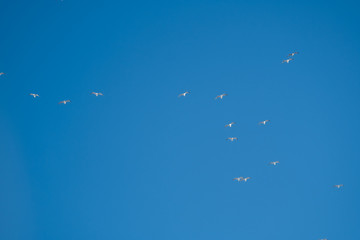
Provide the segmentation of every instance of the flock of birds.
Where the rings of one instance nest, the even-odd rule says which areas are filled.
[[[298,52],[292,52],[286,57],[289,57],[281,62],[284,63],[289,63],[295,59],[291,58],[300,53]],[[240,182],[242,181],[245,182],[251,178],[249,177],[236,177],[232,179],[235,181]],[[222,100],[224,97],[228,95],[229,94],[224,93],[215,97],[215,100],[220,99]],[[186,92],[179,94],[178,97],[185,97],[190,94],[190,91],[186,91]],[[265,126],[266,125],[271,121],[269,120],[265,120],[260,122],[257,124]],[[239,139],[236,137],[228,137],[226,140],[233,142]],[[232,126],[236,124],[236,122],[231,122],[227,124],[224,126],[229,128],[234,127]],[[275,166],[281,162],[278,161],[273,161],[268,164]],[[339,188],[343,187],[343,184],[336,184],[338,185],[334,185],[334,187],[339,189]],[[319,239],[322,240],[327,240],[325,239]],[[93,93],[91,94],[95,94],[97,93]]]
[[[292,52],[294,53],[290,53],[287,57],[289,58],[283,60],[281,63],[289,63],[295,59],[291,57],[293,57],[298,54],[300,53],[298,52]],[[242,182],[247,182],[252,177],[244,177],[240,176],[242,177],[237,177],[233,178],[233,181]],[[221,100],[226,96],[229,94],[224,93],[215,97],[215,100],[219,99]],[[185,97],[190,94],[190,91],[186,91],[186,92],[179,94],[178,97]],[[271,120],[265,120],[258,123],[259,125],[263,125],[264,126],[271,122],[269,121]],[[233,127],[236,123],[237,122],[231,122],[227,124],[224,126],[229,128]],[[227,140],[232,142],[238,140],[238,138],[236,137],[229,137],[225,140]],[[275,166],[279,164],[281,162],[277,161],[274,161],[269,163],[269,164]],[[338,184],[333,186],[336,188],[339,189],[343,187],[343,184]],[[325,238],[321,239],[318,240],[329,240]]]
[[[298,54],[300,53],[298,52],[292,52],[294,53],[290,53],[287,57],[289,57],[281,62],[284,63],[289,63],[295,59],[291,57],[293,57]],[[252,177],[236,177],[232,179],[234,180],[232,181],[243,182],[247,182]],[[226,96],[229,94],[224,93],[215,97],[215,100],[219,99],[220,100],[221,100]],[[96,96],[96,97],[101,96],[103,96],[103,93],[99,92],[92,92],[89,94]],[[186,92],[179,94],[178,97],[185,97],[190,94],[190,91],[186,91]],[[269,121],[271,120],[265,120],[258,123],[259,125],[263,125],[264,126],[271,122]],[[227,124],[224,126],[229,128],[233,127],[236,123],[237,122],[231,122]],[[59,104],[63,104],[65,105],[72,102],[69,100],[64,100],[57,103]],[[226,140],[233,142],[239,139],[236,137],[228,137]],[[279,164],[281,162],[277,161],[273,161],[268,164],[275,166]],[[28,94],[34,98],[36,98],[40,97],[39,94],[35,93]],[[339,189],[343,187],[343,184],[338,184],[333,186],[336,188]],[[0,72],[0,76],[4,75],[5,73],[4,72]],[[324,239],[319,239],[322,240],[327,240],[326,238]]]

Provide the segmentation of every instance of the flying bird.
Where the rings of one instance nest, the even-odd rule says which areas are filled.
[[[343,184],[337,184],[339,185],[335,185],[333,186],[339,189],[344,186],[343,185]]]
[[[230,140],[232,143],[233,141],[239,139],[236,137],[228,137],[227,140]]]
[[[225,94],[223,94],[216,96],[217,97],[214,99],[219,99],[217,98],[223,99],[224,96],[227,96],[227,94],[223,93]]]
[[[104,95],[100,92],[93,92],[90,94],[97,96],[95,97],[99,96],[103,96]]]
[[[65,104],[72,102],[69,100],[63,100],[65,101],[61,101],[57,104],[62,104],[67,105]]]
[[[273,161],[275,162],[270,162],[270,164],[275,166],[280,163],[278,162],[280,161]]]
[[[225,125],[225,127],[230,127],[231,128],[233,124],[234,126],[235,122],[231,122],[231,123]]]
[[[293,58],[289,58],[284,60],[283,59],[282,63],[288,63],[293,60],[295,60]]]
[[[241,177],[236,177],[238,178],[233,178],[233,180],[235,180],[239,182],[243,180],[245,178]]]
[[[299,54],[299,52],[292,52],[294,53],[290,53],[288,56],[288,57],[292,57],[297,54]]]
[[[33,96],[34,98],[39,97],[39,94],[30,93],[29,95]]]
[[[265,125],[269,122],[271,121],[269,120],[265,120],[260,122],[259,121],[259,125]]]
[[[179,94],[178,97],[182,97],[183,96],[184,97],[189,94],[190,94],[190,91],[186,91],[186,92]]]
[[[244,178],[241,180],[247,182],[248,179],[249,181],[250,177],[245,177],[247,178]]]

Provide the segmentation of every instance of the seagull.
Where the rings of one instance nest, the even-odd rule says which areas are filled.
[[[299,52],[292,52],[294,53],[290,53],[288,56],[288,57],[292,57],[297,54],[299,54]]]
[[[219,99],[217,98],[223,99],[224,96],[227,96],[227,94],[223,93],[223,94],[216,96],[215,100],[216,99]]]
[[[236,177],[238,178],[233,178],[233,180],[235,180],[239,182],[243,180],[245,178],[241,177]]]
[[[280,163],[279,162],[279,161],[273,161],[275,162],[271,162],[269,163],[275,166]]]
[[[189,94],[190,94],[190,91],[186,91],[186,92],[179,94],[178,97],[184,96],[182,97],[184,97]]]
[[[57,104],[62,104],[67,105],[65,104],[72,102],[69,100],[63,100],[65,101],[61,101]]]
[[[0,76],[6,74],[4,72],[0,72]]]
[[[293,58],[289,58],[287,59],[282,61],[282,63],[288,63],[293,60],[295,60]]]
[[[259,121],[259,125],[265,125],[269,122],[271,121],[269,120],[265,120],[260,122]]]
[[[250,179],[250,177],[245,177],[247,178],[244,178],[241,180],[247,182],[248,179]]]
[[[234,126],[235,122],[231,122],[231,123],[225,125],[225,127],[230,127],[231,128],[233,124]]]
[[[34,98],[39,97],[39,94],[30,93],[29,95],[33,96]]]
[[[343,185],[343,184],[337,184],[339,185],[335,185],[333,186],[339,189],[344,186]]]
[[[236,137],[231,137],[227,138],[228,141],[229,139],[232,143],[233,141],[239,139]]]
[[[101,96],[102,96],[104,95],[100,92],[92,92],[91,94],[95,95],[96,97],[100,95]]]

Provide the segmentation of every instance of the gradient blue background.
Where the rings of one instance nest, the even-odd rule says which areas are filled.
[[[354,1],[173,1],[63,0],[4,1],[0,0],[0,71],[7,74],[0,77],[0,238],[5,240],[122,239],[195,239],[298,240],[327,238],[331,240],[360,239],[359,147],[360,89],[360,27],[359,4]],[[300,52],[290,64],[279,64],[292,50]],[[246,183],[236,183],[231,179],[240,176],[253,177]],[[224,92],[230,94],[222,101],[215,101],[213,97]],[[177,98],[178,94],[187,90],[193,91],[187,98]],[[271,124],[262,128],[257,122],[271,118]],[[56,104],[63,99],[71,99],[72,103],[66,106]],[[90,96],[91,91],[103,91],[104,97]],[[229,136],[239,137],[238,143],[225,141]],[[223,126],[231,120],[238,124],[230,129]],[[269,166],[269,161],[281,161],[277,167]],[[30,92],[40,93],[40,98],[32,99]],[[342,183],[344,188],[337,190],[332,185]]]

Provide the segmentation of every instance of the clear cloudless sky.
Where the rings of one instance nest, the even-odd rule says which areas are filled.
[[[102,240],[106,239],[209,240],[228,239],[251,240],[314,240],[325,238],[331,240],[360,239],[360,180],[360,126],[360,57],[360,4],[355,1],[250,1],[228,0],[155,1],[87,0],[0,0],[0,72],[6,72],[0,78],[0,240],[62,240],[73,239]],[[292,51],[300,52],[289,65],[280,63]],[[248,182],[237,183],[231,179],[238,176],[251,177]],[[269,125],[259,127],[258,122],[267,119],[272,120]],[[178,94],[191,90],[189,97],[177,98]],[[100,98],[90,95],[91,91],[104,92]],[[222,100],[213,100],[220,93],[229,94]],[[225,124],[232,121],[238,123],[232,128],[224,128]],[[73,101],[66,106],[57,103],[66,99]],[[226,141],[226,137],[239,137],[237,142]],[[35,100],[28,93],[37,93],[41,96]],[[270,166],[269,161],[280,161],[280,165]],[[333,188],[334,184],[345,184],[341,189]]]

